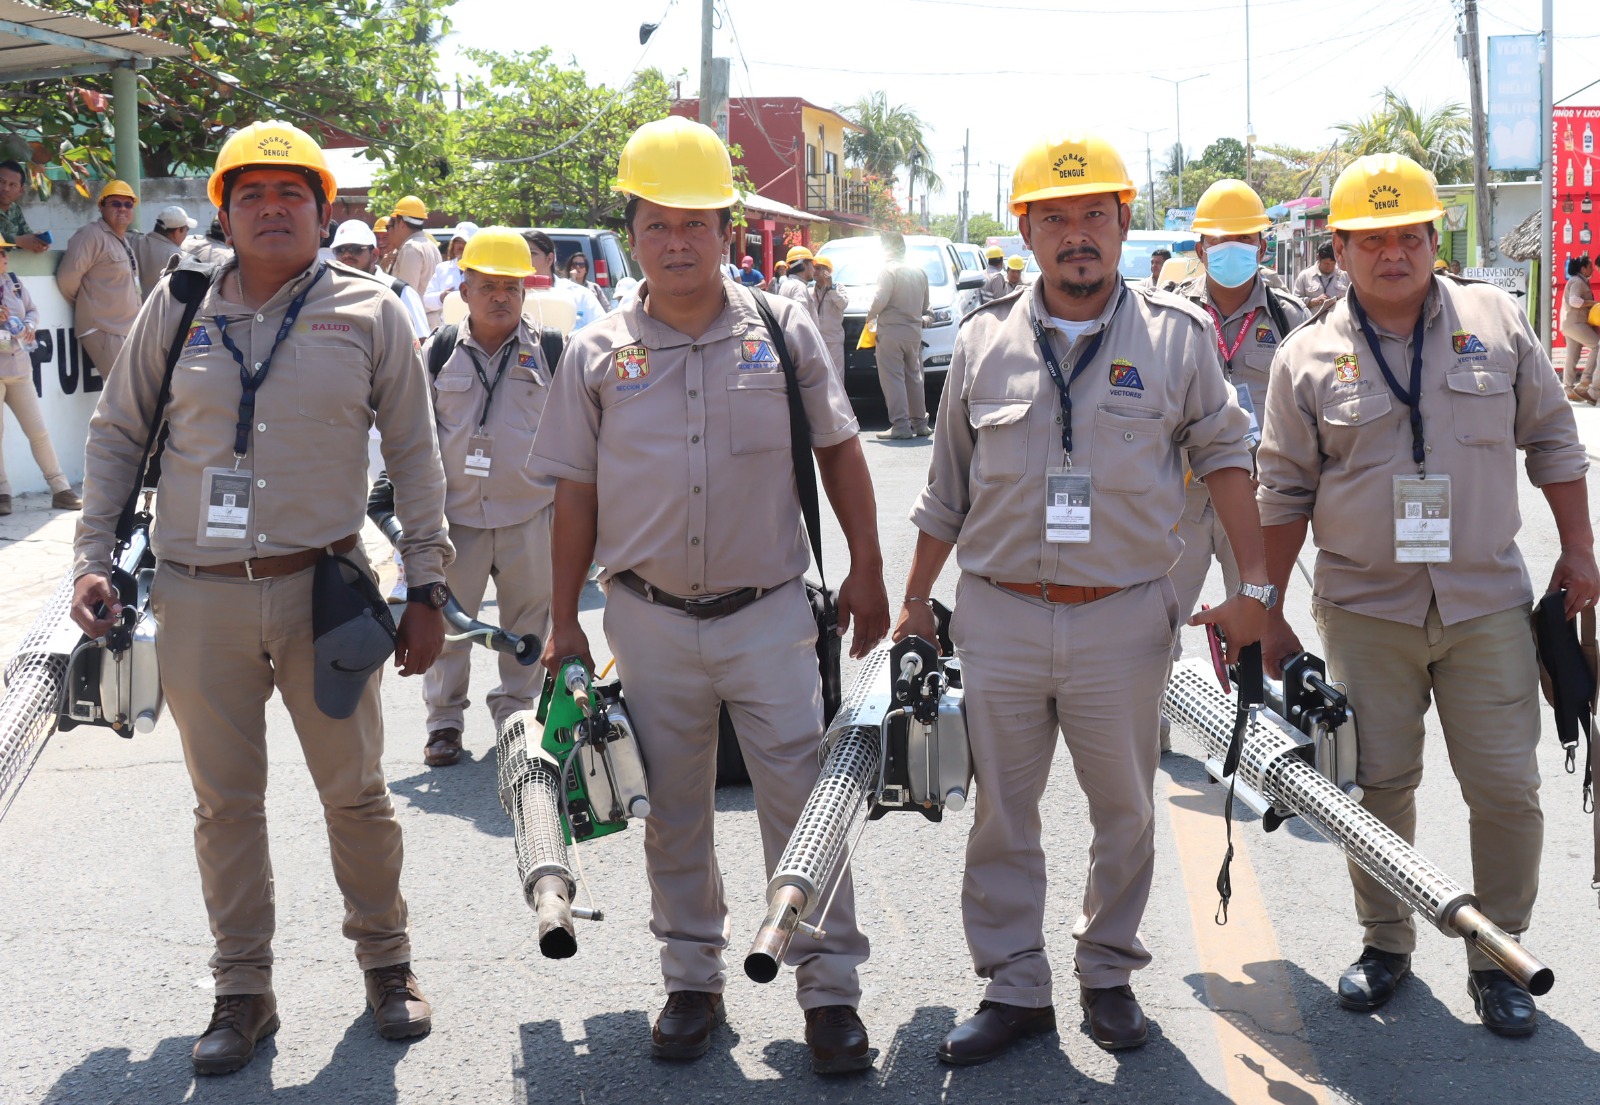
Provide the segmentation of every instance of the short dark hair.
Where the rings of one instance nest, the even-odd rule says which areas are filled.
[[[630,195],[626,203],[624,211],[624,219],[625,227],[629,233],[633,233],[633,223],[640,201],[639,197]],[[732,223],[732,213],[731,208],[722,208],[718,211],[720,215],[719,228],[725,231]]]
[[[314,170],[295,166],[285,166],[280,170],[299,174],[304,177],[317,200],[319,215],[329,205],[321,175]],[[265,165],[246,165],[229,170],[223,177],[221,210],[228,210],[233,192],[241,175],[250,169],[275,169],[276,167]]]
[[[21,163],[15,160],[8,159],[6,160],[0,160],[0,171],[8,170],[16,173],[21,181],[26,182],[27,175]]]
[[[555,243],[549,235],[543,231],[531,230],[523,233],[523,237],[530,247],[544,253],[554,255],[556,251]]]
[[[1333,247],[1331,241],[1320,244],[1316,251],[1316,256],[1317,260],[1332,260],[1335,256]]]
[[[1567,274],[1569,277],[1579,275],[1583,269],[1590,263],[1590,257],[1586,254],[1582,254],[1569,259],[1567,263]]]
[[[1172,256],[1172,252],[1164,248],[1158,248],[1151,253],[1152,258],[1157,258],[1170,259]]]

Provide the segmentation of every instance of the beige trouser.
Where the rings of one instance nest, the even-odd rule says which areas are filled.
[[[49,437],[39,400],[30,376],[0,377],[0,401],[10,408],[27,440],[32,454],[52,492],[68,491],[70,483],[63,473]],[[0,496],[10,496],[11,488],[3,466],[3,453],[0,453]],[[0,432],[4,432],[4,418],[0,415]]]
[[[1059,735],[1064,736],[1094,831],[1080,915],[1074,927],[1076,970],[1082,985],[1094,988],[1120,986],[1152,959],[1137,935],[1154,869],[1154,778],[1159,757],[1154,732],[1177,619],[1176,599],[1169,578],[1136,585],[1093,603],[1057,606],[998,588],[977,576],[961,575],[951,634],[963,667],[968,730],[977,786],[974,822],[968,842],[962,904],[966,935],[978,975],[989,980],[984,999],[1033,1008],[1052,1005],[1052,974],[1044,949],[1046,873],[1040,806]],[[1052,816],[1074,816],[1067,810],[1052,810]]]
[[[1313,609],[1326,650],[1330,678],[1344,682],[1358,721],[1359,749],[1357,780],[1364,790],[1363,806],[1409,842],[1416,838],[1415,792],[1423,773],[1424,718],[1431,696],[1436,704],[1452,768],[1468,808],[1474,889],[1488,918],[1513,936],[1527,929],[1537,892],[1543,833],[1536,751],[1540,730],[1538,678],[1528,607],[1518,607],[1445,627],[1433,605],[1422,628],[1362,615],[1319,603]],[[1412,953],[1417,939],[1410,909],[1352,862],[1350,868],[1357,913],[1369,946],[1396,953]],[[1490,969],[1494,964],[1468,944],[1467,958],[1471,970]]]
[[[1194,612],[1214,557],[1221,563],[1226,594],[1233,595],[1239,583],[1238,568],[1224,529],[1214,510],[1206,485],[1200,478],[1194,478],[1187,489],[1185,508],[1176,533],[1185,544],[1180,558],[1169,574],[1177,597],[1180,624],[1186,621]],[[1182,633],[1175,634],[1171,655],[1174,664],[1183,656]],[[1164,745],[1170,729],[1169,721],[1163,713],[1159,725]]]
[[[909,428],[926,424],[928,420],[921,347],[921,332],[919,328],[895,325],[880,328],[877,335],[876,356],[879,380],[885,399],[889,421],[892,427]]]
[[[752,779],[767,873],[770,877],[817,778],[822,705],[815,646],[816,625],[799,579],[779,587],[733,615],[701,620],[647,601],[622,586],[609,586],[604,619],[647,770],[651,804],[644,844],[652,907],[651,931],[662,945],[661,963],[666,989],[722,992],[727,981],[723,952],[732,936],[714,842],[714,785],[719,703],[727,704]],[[795,968],[798,1001],[803,1008],[860,1002],[857,968],[868,956],[868,942],[856,925],[853,887],[847,872],[831,907],[823,941],[797,936],[784,962]]]
[[[1562,320],[1562,332],[1565,343],[1565,354],[1563,382],[1566,387],[1587,386],[1594,375],[1596,358],[1600,353],[1596,346],[1600,344],[1600,335],[1583,314],[1574,314]],[[1580,380],[1578,369],[1580,356],[1585,346],[1589,349],[1589,363]]]
[[[314,665],[310,607],[313,569],[260,581],[195,574],[163,563],[158,572],[150,602],[159,625],[158,650],[164,694],[178,728],[195,796],[195,845],[202,888],[217,949],[210,962],[218,995],[261,992],[271,987],[274,892],[264,806],[268,769],[265,705],[276,687],[292,720],[324,809],[334,875],[345,901],[344,935],[356,942],[356,956],[362,970],[410,961],[407,908],[399,888],[403,841],[382,770],[383,734],[378,675],[371,677],[355,713],[345,721],[327,718],[314,702]],[[360,545],[349,556],[366,564]]]
[[[108,377],[112,369],[125,341],[125,336],[108,333],[97,329],[95,332],[87,335],[80,335],[79,341],[83,351],[87,354],[102,378]]]
[[[544,639],[549,633],[551,582],[549,551],[552,508],[546,507],[530,520],[514,526],[482,529],[453,524],[448,531],[457,556],[446,569],[446,582],[467,615],[477,617],[488,579],[495,578],[498,615],[486,620],[519,635],[533,633]],[[424,695],[427,708],[427,732],[432,733],[445,728],[462,729],[468,698],[472,643],[465,641],[448,642],[442,654],[424,677]],[[508,654],[499,654],[499,684],[485,699],[497,732],[510,714],[536,706],[543,670],[538,664],[524,666]]]

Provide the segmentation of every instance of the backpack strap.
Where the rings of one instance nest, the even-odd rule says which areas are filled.
[[[539,333],[539,342],[546,364],[547,369],[553,378],[555,371],[564,351],[565,343],[565,338],[560,330],[552,328],[543,328]]]
[[[457,343],[459,332],[459,324],[445,324],[435,331],[429,346],[427,367],[431,378],[436,378],[452,354]]]

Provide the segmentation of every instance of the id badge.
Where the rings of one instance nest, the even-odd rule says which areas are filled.
[[[236,547],[249,543],[251,498],[253,485],[251,470],[216,467],[203,469],[202,482],[202,510],[196,544],[206,547]]]
[[[1394,477],[1394,516],[1395,558],[1397,563],[1448,563],[1451,559],[1451,487],[1449,475],[1425,477]]]
[[[1053,467],[1047,469],[1045,519],[1045,534],[1047,543],[1088,543],[1091,538],[1092,487],[1089,470],[1080,468]]]
[[[465,475],[473,477],[486,478],[490,475],[492,463],[492,437],[484,434],[476,434],[470,439],[465,461]]]
[[[1249,423],[1245,438],[1246,443],[1253,453],[1259,446],[1261,439],[1260,422],[1249,385],[1242,383],[1235,383],[1235,388],[1238,406],[1248,415]]]

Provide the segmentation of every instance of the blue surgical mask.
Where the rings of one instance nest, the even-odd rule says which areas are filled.
[[[1208,247],[1204,258],[1208,276],[1218,284],[1227,288],[1238,288],[1248,283],[1257,274],[1259,250],[1256,245],[1239,242],[1222,242]]]

